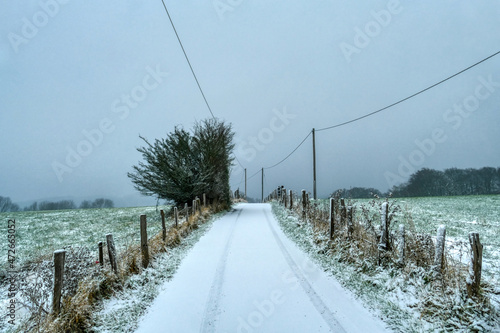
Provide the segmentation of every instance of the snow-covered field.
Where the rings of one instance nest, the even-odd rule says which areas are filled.
[[[401,210],[396,213],[396,222],[391,226],[393,230],[397,230],[398,224],[405,224],[408,229],[410,222],[414,225],[417,232],[425,233],[435,236],[439,225],[446,225],[447,249],[456,253],[455,258],[461,260],[464,264],[468,262],[467,252],[469,248],[468,233],[473,232],[479,233],[481,243],[484,245],[483,252],[483,276],[498,285],[500,284],[500,195],[490,195],[486,196],[427,197],[417,198],[397,198],[389,200],[400,206]],[[351,202],[353,206],[357,206],[356,213],[359,217],[360,211],[359,206],[363,204],[367,207],[370,200],[364,199],[356,199]],[[375,208],[379,214],[378,207]]]
[[[148,219],[148,235],[155,235],[161,230],[161,217],[155,207],[139,207],[135,208],[86,209],[55,211],[45,211],[4,213],[0,214],[0,219],[5,222],[1,224],[0,229],[5,238],[0,254],[3,259],[0,266],[0,275],[4,276],[6,271],[11,271],[7,261],[7,221],[11,219],[16,220],[14,270],[20,269],[31,261],[52,261],[52,252],[63,247],[72,246],[76,249],[83,247],[88,247],[95,263],[98,257],[97,242],[106,240],[105,234],[112,233],[119,253],[132,244],[138,244],[140,240],[139,221],[140,215],[146,214]],[[3,317],[11,298],[8,291],[10,284],[4,279],[0,287],[0,313]],[[17,303],[15,324],[19,323],[27,312],[22,303],[29,304],[22,294],[17,291],[16,296]],[[4,316],[0,323],[0,332],[3,332],[12,325],[7,324],[7,320]],[[8,274],[13,277],[16,284],[21,282],[18,274]],[[169,209],[164,206],[157,209]]]
[[[186,316],[186,320],[198,331],[233,331],[248,332],[275,331],[281,320],[295,328],[308,323],[308,318],[315,318],[316,332],[334,328],[323,325],[330,314],[340,315],[338,321],[345,329],[350,327],[342,313],[326,295],[330,288],[350,302],[354,297],[335,283],[329,285],[331,278],[323,275],[332,275],[368,307],[380,316],[392,330],[405,332],[436,331],[453,331],[454,323],[425,322],[419,315],[428,306],[436,310],[440,304],[424,304],[416,295],[426,295],[428,302],[439,302],[430,286],[418,279],[409,280],[395,271],[369,267],[373,271],[367,275],[353,267],[324,255],[314,242],[313,230],[276,204],[273,209],[279,223],[267,212],[260,218],[257,213],[266,205],[239,205],[256,208],[250,218],[240,219],[233,227],[230,222],[235,212],[220,220],[229,219],[210,228],[214,220],[203,225],[183,240],[182,245],[159,257],[142,275],[130,277],[124,290],[102,304],[95,314],[96,332],[133,332],[139,324],[146,328],[146,318],[153,315],[155,308],[172,307],[171,313]],[[153,235],[161,230],[160,213],[153,207],[41,212],[1,213],[2,220],[16,219],[16,266],[44,255],[49,259],[53,251],[66,245],[95,247],[97,256],[97,242],[104,241],[106,233],[113,233],[119,251],[139,240],[139,215],[148,215],[148,234]],[[447,225],[447,250],[466,264],[469,257],[465,253],[468,232],[479,232],[484,248],[483,258],[484,278],[498,286],[500,250],[500,196],[394,199],[402,209],[397,213],[397,223],[413,224],[418,231],[434,235],[440,223]],[[478,317],[475,326],[479,330],[500,332],[500,328],[484,322],[484,317]],[[469,304],[463,308],[452,310],[467,312],[474,316],[474,305]],[[193,302],[191,296],[182,297],[183,289],[186,293],[201,294],[201,299]],[[369,200],[352,200],[354,206],[369,205]],[[305,318],[296,318],[294,310],[306,311]],[[5,304],[7,292],[2,287],[2,308]],[[150,314],[140,320],[152,302]],[[279,310],[290,311],[288,316],[281,317]],[[314,310],[305,308],[304,303],[313,303]],[[360,311],[366,311],[354,300],[355,307]],[[309,255],[305,257],[293,243]],[[454,304],[458,307],[464,306],[458,299]],[[7,258],[7,252],[4,246],[1,253]],[[206,232],[198,245],[188,252]],[[1,228],[7,236],[6,223]],[[192,318],[193,313],[199,315],[197,321]],[[459,295],[443,295],[448,299]],[[210,245],[211,237],[217,245]],[[271,254],[277,249],[280,255]]]
[[[26,261],[36,259],[41,256],[51,255],[55,250],[69,245],[95,247],[97,252],[97,242],[106,240],[106,234],[112,233],[118,250],[125,248],[129,243],[140,241],[139,216],[146,213],[148,220],[148,235],[157,234],[161,229],[161,223],[160,214],[155,207],[138,207],[132,208],[86,209],[5,213],[0,214],[1,225],[0,230],[1,235],[7,235],[7,220],[16,219],[16,266],[22,266]],[[7,258],[7,248],[2,245],[1,254],[2,258]],[[162,206],[157,208],[167,210],[169,207]]]

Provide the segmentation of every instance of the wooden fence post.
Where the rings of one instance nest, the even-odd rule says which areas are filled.
[[[399,265],[404,266],[405,256],[405,226],[402,224],[399,225],[398,244],[398,250],[399,254],[398,263]]]
[[[166,229],[165,218],[165,214],[164,210],[160,210],[162,223],[162,239],[165,243],[166,237]]]
[[[114,242],[112,234],[107,234],[106,236],[108,253],[112,270],[116,273],[117,273],[117,266],[116,251]]]
[[[178,208],[176,207],[174,207],[174,216],[175,226],[177,229],[178,225]]]
[[[196,198],[197,206],[199,214],[201,215],[202,212],[201,201],[197,196]]]
[[[469,271],[469,276],[467,280],[467,289],[469,297],[478,296],[480,289],[481,276],[482,270],[482,258],[483,246],[480,242],[478,233],[469,233],[469,240],[471,248],[471,259]]]
[[[283,204],[286,209],[288,205],[287,204],[287,193],[286,189],[283,189]]]
[[[435,251],[434,264],[434,269],[437,274],[440,274],[442,269],[444,265],[444,251],[445,243],[446,229],[445,225],[440,225],[438,228],[437,232],[436,243]]]
[[[306,192],[303,188],[302,193],[302,218],[305,219],[306,217]]]
[[[192,215],[194,216],[196,212],[196,200],[193,200],[192,203]]]
[[[389,233],[388,211],[388,202],[383,202],[381,208],[381,236],[379,244],[379,248],[383,250],[388,251],[390,250]]]
[[[289,190],[289,208],[292,209],[293,209],[293,194],[292,190]]]
[[[352,206],[348,206],[347,209],[347,227],[348,237],[351,238],[352,238],[353,233],[354,229],[353,224],[353,208]]]
[[[340,201],[340,213],[341,217],[340,222],[341,220],[341,225],[344,225],[346,223],[347,213],[346,209],[345,202],[344,198],[341,198]]]
[[[310,210],[310,206],[309,193],[306,192],[305,208],[306,210],[306,216],[311,216],[312,214]]]
[[[189,219],[189,208],[187,202],[185,205],[185,212],[186,210],[185,219],[187,223]]]
[[[104,262],[103,255],[103,243],[101,240],[98,244],[98,252],[99,260],[98,258],[100,266],[103,266]]]
[[[329,213],[330,231],[330,240],[333,240],[334,236],[334,222],[335,218],[334,213],[334,205],[335,201],[334,198],[330,198],[330,209]]]
[[[207,194],[203,193],[203,206],[206,207],[206,195]]]
[[[146,215],[141,215],[140,218],[140,230],[141,242],[142,264],[143,268],[147,268],[149,264],[149,252],[148,248],[147,227],[147,222]]]
[[[58,250],[54,252],[54,283],[53,288],[52,309],[52,313],[57,315],[60,311],[61,307],[61,296],[63,283],[65,256],[66,250]]]

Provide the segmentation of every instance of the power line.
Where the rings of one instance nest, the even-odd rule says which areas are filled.
[[[284,158],[280,161],[272,166],[266,167],[263,169],[270,169],[275,167],[282,163],[286,160],[302,145],[311,134],[311,132],[309,132],[306,137],[302,140],[296,148]]]
[[[249,177],[247,178],[247,182],[252,178],[261,172],[261,169],[259,169],[259,170]]]
[[[403,102],[423,93],[424,92],[433,88],[461,74],[480,64],[493,57],[500,54],[500,51],[495,53],[466,68],[438,82],[409,96],[387,106],[370,113],[348,121],[324,128],[318,129],[315,131],[321,131],[335,128],[339,127],[355,122],[373,115],[388,109]]]
[[[357,118],[341,123],[331,126],[323,128],[317,129],[314,131],[322,131],[346,125],[354,122],[368,117],[397,105],[439,85],[461,74],[482,63],[500,54],[500,51],[499,51],[491,55],[450,76],[434,84],[411,95],[387,106]],[[301,146],[312,133],[313,132],[309,132],[305,138],[301,141],[297,147],[284,158],[280,161],[273,165],[268,167],[264,167],[265,170],[273,168],[284,162],[286,160]],[[262,170],[259,170],[247,179],[247,181],[257,175]]]
[[[271,166],[262,168],[265,170],[273,168],[284,162],[287,159],[302,145],[311,134],[311,132],[309,132],[307,136],[294,148],[292,152],[290,152],[287,156],[277,163]],[[247,182],[258,174],[263,170],[261,169],[259,169],[259,170],[247,178]]]
[[[203,91],[189,59],[181,41],[169,12],[164,1],[165,0],[162,0],[162,3],[176,36],[184,55],[199,89],[209,111],[213,119],[214,118],[215,120],[215,117]],[[244,169],[244,167],[239,160],[235,154],[234,153],[234,157],[238,164]]]
[[[199,82],[191,64],[188,57],[186,52],[183,46],[170,15],[166,6],[164,0],[162,0],[163,6],[167,14],[178,41],[180,45],[185,57],[193,75],[196,82],[205,102],[211,115],[215,120],[215,117],[207,100]]]
[[[245,169],[245,168],[241,163],[235,154],[233,152],[233,155],[236,161],[237,161],[241,168]]]

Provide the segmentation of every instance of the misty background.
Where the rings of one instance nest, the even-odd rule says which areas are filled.
[[[351,120],[391,104],[452,75],[500,50],[500,2],[443,1],[439,2],[379,1],[348,3],[340,1],[242,1],[165,1],[178,33],[214,115],[232,124],[236,135],[235,164],[231,178],[232,190],[243,189],[243,167],[247,168],[249,196],[260,198],[261,186],[260,168],[275,165],[297,147],[313,128],[323,128]],[[43,199],[72,199],[78,201],[101,197],[113,199],[115,206],[155,204],[155,199],[140,196],[126,175],[141,158],[136,149],[143,144],[138,135],[151,139],[163,137],[178,125],[190,130],[195,121],[211,117],[182,52],[161,1],[140,2],[128,1],[88,2],[43,0],[4,3],[0,12],[0,194],[23,206]],[[440,85],[385,111],[344,126],[316,133],[318,197],[328,196],[334,189],[361,186],[386,190],[407,177],[408,168],[479,168],[485,166],[499,167],[500,119],[500,56],[496,56]],[[310,136],[285,162],[265,171],[265,195],[280,184],[292,189],[312,191],[312,144]]]

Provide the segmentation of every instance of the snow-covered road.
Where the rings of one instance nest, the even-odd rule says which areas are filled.
[[[282,232],[268,204],[238,204],[234,210],[215,222],[207,234],[203,236],[183,261],[173,279],[164,285],[161,292],[139,324],[138,332],[235,332],[239,333],[266,332],[386,332],[385,324],[365,309],[331,277],[310,261]]]

